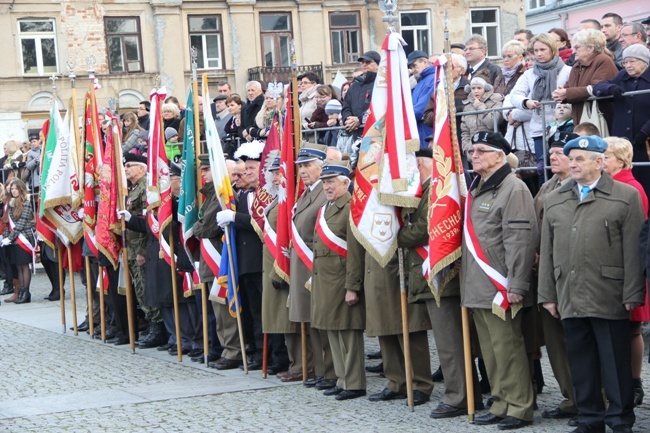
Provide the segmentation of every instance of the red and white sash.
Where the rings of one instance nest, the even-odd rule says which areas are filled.
[[[32,261],[34,272],[35,270],[35,257],[36,247],[32,245],[27,238],[23,233],[19,233],[15,241],[17,245],[21,247],[24,251],[32,256]],[[12,232],[15,230],[15,224],[12,218],[10,208],[4,211],[7,212],[8,218],[9,227],[9,231]]]
[[[335,235],[328,226],[324,215],[328,204],[326,204],[319,210],[316,222],[315,229],[317,233],[328,248],[329,248],[341,256],[347,258],[347,241]]]
[[[227,297],[227,289],[218,283],[218,278],[220,271],[221,255],[208,238],[200,238],[200,253],[214,277],[210,290],[210,298],[223,303]]]
[[[493,300],[492,311],[500,317],[505,320],[505,312],[511,305],[507,298],[508,284],[509,286],[508,278],[501,274],[489,264],[487,257],[481,246],[475,233],[472,221],[470,215],[473,198],[471,192],[467,194],[465,209],[465,214],[464,235],[468,250],[479,266],[495,286],[497,290],[497,292]],[[513,315],[517,312],[513,311]]]
[[[268,218],[268,212],[271,206],[275,202],[271,202],[266,208],[263,213],[264,227],[264,238],[263,240],[269,251],[275,260],[276,259],[277,251],[277,234],[275,230],[271,227]]]
[[[300,235],[294,222],[293,217],[291,222],[292,236],[292,243],[300,259],[311,273],[313,269],[313,252],[306,244]],[[295,206],[293,212],[295,215]]]
[[[422,268],[422,275],[428,283],[429,277],[429,271],[430,267],[429,263],[429,245],[425,246],[419,246],[414,248],[415,252],[423,259]]]

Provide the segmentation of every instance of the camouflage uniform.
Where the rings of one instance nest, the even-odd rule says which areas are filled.
[[[159,308],[146,306],[144,294],[145,290],[145,265],[140,266],[136,260],[137,255],[146,256],[146,241],[147,237],[146,233],[141,233],[131,230],[127,230],[127,243],[129,268],[132,279],[132,285],[136,295],[140,307],[145,314],[145,318],[151,323],[157,323],[162,322],[162,316]],[[130,186],[126,202],[126,208],[132,215],[136,216],[143,215],[143,210],[146,209],[146,176],[144,176],[135,183]]]

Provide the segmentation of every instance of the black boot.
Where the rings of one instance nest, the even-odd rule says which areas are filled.
[[[49,301],[56,301],[60,300],[60,290],[58,289],[53,289],[49,296],[46,299]]]
[[[0,296],[3,295],[13,294],[14,293],[14,289],[11,283],[6,281],[5,282],[2,289],[0,291]]]
[[[634,404],[634,405],[639,406],[643,403],[644,393],[642,381],[640,378],[636,378],[638,379],[633,379]]]
[[[168,336],[165,328],[162,322],[150,323],[150,331],[145,340],[139,342],[138,345],[139,348],[154,348],[159,346],[163,344],[167,341]]]
[[[29,291],[29,288],[22,288],[20,289],[19,290],[19,294],[18,298],[15,302],[15,304],[30,303],[31,301],[31,295]]]

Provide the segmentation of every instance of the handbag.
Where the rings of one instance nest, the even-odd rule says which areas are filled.
[[[514,128],[512,138],[511,146],[515,149],[514,153],[518,160],[518,166],[517,173],[522,179],[531,177],[537,174],[537,159],[535,153],[531,149],[529,144],[525,137],[526,136],[524,127],[522,123],[520,126]],[[517,149],[517,128],[521,128],[525,149],[521,150]],[[526,169],[525,171],[520,169],[529,167],[535,167],[535,170]]]
[[[580,119],[580,123],[588,122],[593,124],[598,127],[601,137],[605,138],[609,136],[609,131],[608,126],[603,114],[599,109],[597,100],[585,101],[583,105],[583,109],[582,114]]]

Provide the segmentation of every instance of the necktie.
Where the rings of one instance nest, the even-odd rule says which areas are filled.
[[[581,189],[581,196],[580,200],[583,201],[591,190],[591,188],[587,186],[582,186]]]

